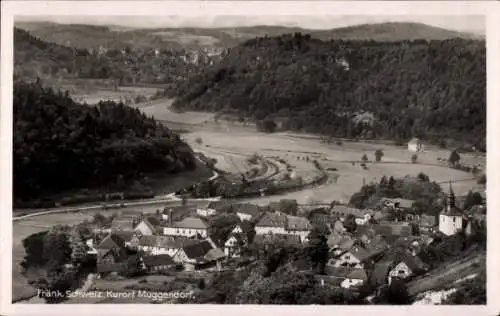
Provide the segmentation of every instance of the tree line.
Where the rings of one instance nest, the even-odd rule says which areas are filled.
[[[195,161],[192,149],[175,134],[166,127],[138,110],[126,106],[122,103],[108,102],[100,102],[94,106],[74,102],[68,94],[42,87],[40,83],[16,82],[14,86],[14,119],[13,148],[14,200],[34,199],[64,190],[85,188],[122,189],[131,181],[142,180],[146,172],[162,170],[170,174],[195,168]]]
[[[174,106],[181,109],[222,112],[252,119],[265,131],[274,131],[274,124],[283,129],[311,132],[346,138],[389,139],[402,143],[414,137],[438,143],[451,139],[467,142],[481,150],[485,150],[486,99],[486,53],[484,41],[468,40],[457,38],[439,41],[420,40],[396,42],[352,41],[340,40],[322,41],[300,33],[272,37],[255,38],[229,50],[226,57],[219,63],[204,68],[177,85],[176,89],[167,91],[167,95],[177,97]]]

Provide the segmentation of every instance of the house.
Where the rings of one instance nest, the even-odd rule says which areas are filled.
[[[175,262],[183,264],[185,269],[189,271],[206,267],[213,263],[218,264],[225,256],[224,252],[218,248],[213,248],[211,244],[207,241],[201,241],[201,242],[191,245],[186,246],[179,250],[173,258]]]
[[[413,205],[415,202],[415,200],[412,200],[400,198],[383,198],[381,201],[382,205],[386,207],[401,211],[408,211],[412,210]]]
[[[341,287],[348,289],[354,287],[358,287],[364,284],[368,279],[368,277],[364,269],[359,268],[355,268],[350,272],[342,282]]]
[[[413,152],[419,152],[424,150],[424,146],[420,140],[420,139],[417,138],[415,137],[408,142],[408,151]]]
[[[399,279],[404,280],[414,275],[424,272],[427,268],[420,258],[414,254],[406,254],[402,259],[395,261],[396,265],[390,270],[388,282],[390,284],[392,280],[396,278]]]
[[[114,233],[114,234],[121,238],[124,242],[124,244],[126,247],[130,247],[133,238],[136,234],[136,232],[134,231],[118,231]]]
[[[148,273],[152,273],[164,271],[175,267],[176,265],[171,256],[167,254],[161,254],[159,255],[152,255],[144,256],[142,257],[144,266],[146,270]]]
[[[436,227],[436,216],[434,216],[422,214],[418,217],[418,221],[419,229],[422,232],[433,232]]]
[[[411,236],[412,232],[412,228],[409,222],[392,222],[382,221],[373,226],[377,234],[385,237],[400,236],[406,237],[407,236]]]
[[[148,218],[143,218],[134,228],[135,231],[141,235],[149,236],[157,234],[159,225],[160,225],[160,221],[157,218],[153,217],[146,217]]]
[[[307,218],[312,225],[325,225],[330,228],[336,221],[336,218],[331,214],[327,208],[316,208],[312,210],[308,214]]]
[[[352,248],[355,242],[350,236],[346,235],[337,235],[331,234],[328,238],[327,243],[330,248],[330,250],[334,256],[337,256],[347,251]]]
[[[196,214],[200,216],[205,217],[216,215],[218,213],[225,211],[230,210],[231,206],[231,204],[227,201],[211,201],[206,204],[207,205],[200,206],[196,208]]]
[[[255,225],[255,229],[256,235],[271,234],[286,234],[287,217],[283,214],[275,212],[266,212]]]
[[[199,243],[199,240],[182,237],[162,236],[140,236],[137,245],[137,249],[145,252],[152,255],[169,254],[167,255],[173,256],[183,247],[187,246],[192,244]]]
[[[296,235],[300,236],[302,242],[307,241],[308,236],[312,228],[312,226],[306,218],[295,216],[287,215],[286,230],[287,234]]]
[[[298,247],[302,246],[301,238],[297,235],[279,234],[267,234],[263,235],[257,235],[254,237],[253,244],[262,246],[266,249],[273,247],[280,247],[285,246]]]
[[[369,252],[362,247],[355,245],[349,250],[343,253],[337,258],[330,258],[329,264],[337,267],[342,266],[354,267],[358,268],[362,268],[364,264],[371,256]]]
[[[203,219],[195,217],[186,217],[182,221],[170,223],[165,226],[163,231],[163,235],[192,237],[199,236],[202,238],[206,238],[208,235],[208,225]]]
[[[448,236],[455,234],[463,229],[463,212],[455,206],[455,197],[450,181],[449,192],[446,205],[442,211],[439,216],[439,231]]]
[[[369,209],[359,209],[350,207],[343,205],[337,204],[330,210],[331,214],[336,216],[343,221],[348,215],[352,215],[355,217],[355,221],[357,225],[366,225],[370,220],[373,216],[375,212]]]
[[[162,212],[161,217],[162,215],[162,220],[166,222],[171,222],[178,221],[185,217],[187,217],[196,212],[197,209],[196,206],[189,205],[183,205],[179,206],[165,207]]]
[[[240,219],[242,221],[246,220],[249,221],[255,220],[259,218],[259,217],[262,213],[262,209],[257,205],[246,203],[242,204],[237,204],[233,205],[232,209],[237,215]]]
[[[118,263],[122,261],[126,258],[127,252],[124,241],[119,237],[115,234],[111,233],[102,240],[96,248],[97,254],[97,265],[112,265]]]

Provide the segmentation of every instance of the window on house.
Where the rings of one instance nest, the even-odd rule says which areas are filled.
[[[456,218],[454,216],[453,220],[454,224],[456,222]]]
[[[398,270],[398,274],[403,274],[406,272],[403,270]]]

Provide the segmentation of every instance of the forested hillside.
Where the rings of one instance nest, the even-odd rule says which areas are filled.
[[[440,41],[427,41],[423,40],[395,42],[353,41],[338,40],[326,42],[299,33],[270,38],[266,37],[250,40],[230,50],[227,57],[178,85],[177,89],[168,93],[178,98],[174,106],[181,109],[227,112],[259,121],[272,120],[282,123],[282,128],[325,134],[340,137],[377,139],[382,138],[403,142],[414,136],[433,141],[438,141],[447,138],[469,142],[485,150],[486,100],[486,66],[485,42],[458,38]]]
[[[13,147],[14,199],[35,199],[47,194],[78,188],[113,187],[120,190],[130,180],[142,180],[145,172],[163,170],[167,173],[174,173],[195,168],[195,160],[191,148],[166,127],[147,117],[139,111],[113,102],[102,102],[95,106],[87,106],[76,103],[66,94],[47,89],[36,83],[32,84],[16,82],[14,88],[14,131]]]
[[[14,51],[15,75],[20,78],[57,78],[108,79],[113,80],[119,84],[137,84],[141,83],[158,84],[168,84],[185,77],[205,64],[209,62],[208,58],[199,58],[200,62],[195,64],[188,60],[190,56],[185,50],[177,50],[169,49],[159,50],[126,46],[122,49],[112,48],[99,50],[92,47],[86,48],[71,48],[66,46],[43,41],[20,29],[14,28]]]

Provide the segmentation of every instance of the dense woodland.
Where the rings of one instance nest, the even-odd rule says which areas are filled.
[[[14,194],[15,199],[38,198],[44,194],[77,188],[113,187],[121,190],[129,180],[142,180],[145,172],[156,170],[164,170],[172,173],[195,168],[195,161],[192,150],[179,136],[139,111],[128,107],[121,103],[101,102],[95,106],[89,106],[76,103],[66,94],[42,87],[39,83],[16,82],[14,88],[14,138],[13,142]]]
[[[326,42],[298,33],[274,37],[266,37],[253,39],[229,50],[228,55],[221,62],[205,68],[168,93],[178,98],[174,106],[181,109],[224,112],[256,121],[274,120],[283,129],[321,133],[337,137],[377,139],[383,138],[395,140],[401,143],[415,137],[430,141],[441,142],[445,139],[460,139],[485,151],[486,98],[486,65],[485,42],[458,38],[439,41],[420,40],[395,42],[355,41],[334,40]]]

